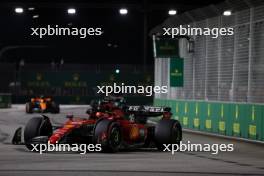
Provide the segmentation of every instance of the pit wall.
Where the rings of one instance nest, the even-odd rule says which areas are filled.
[[[256,104],[246,104],[217,102],[201,101],[172,100],[158,99],[154,99],[154,105],[159,106],[168,106],[172,108],[173,118],[179,120],[184,128],[201,131],[220,134],[222,135],[239,137],[249,139],[264,141],[264,105]]]

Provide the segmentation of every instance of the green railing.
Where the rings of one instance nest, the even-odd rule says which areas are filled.
[[[264,105],[254,104],[240,103],[242,104],[236,103],[215,102],[201,101],[196,101],[174,100],[155,99],[153,104],[160,106],[168,106],[172,107],[172,111],[174,115],[174,118],[179,120],[184,128],[194,129],[196,130],[209,132],[216,133],[229,136],[233,136],[251,139],[264,141]]]

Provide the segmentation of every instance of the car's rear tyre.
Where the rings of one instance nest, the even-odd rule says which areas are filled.
[[[32,104],[31,102],[27,102],[26,105],[26,113],[33,113],[33,109]]]
[[[119,124],[107,119],[102,119],[104,120],[101,120],[96,124],[94,132],[94,142],[97,144],[101,144],[102,152],[116,152],[119,150],[122,139],[121,138],[121,130]]]
[[[155,141],[156,145],[159,150],[163,150],[164,148],[164,144],[178,144],[179,146],[181,139],[182,141],[182,128],[180,122],[176,120],[170,119],[164,119],[159,121],[155,128]]]
[[[40,136],[51,136],[52,132],[52,126],[49,119],[48,118],[40,117],[32,117],[27,123],[25,127],[24,134],[24,139],[26,147],[30,150],[32,150],[31,140],[35,137]]]

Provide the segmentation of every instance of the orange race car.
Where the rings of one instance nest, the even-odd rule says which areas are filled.
[[[41,113],[48,112],[55,113],[59,113],[60,111],[59,105],[53,101],[53,99],[49,97],[40,96],[40,97],[31,98],[31,101],[26,103],[26,113],[41,112]]]

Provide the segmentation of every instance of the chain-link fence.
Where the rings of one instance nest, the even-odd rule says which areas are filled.
[[[238,10],[230,16],[224,16],[220,15],[197,21],[188,22],[182,24],[188,24],[192,27],[198,27],[202,28],[207,27],[211,28],[234,27],[234,35],[230,36],[220,36],[215,39],[210,36],[193,36],[194,40],[194,53],[183,53],[182,56],[184,59],[184,87],[170,88],[168,94],[155,94],[156,98],[181,99],[192,99],[199,100],[222,101],[243,102],[264,103],[264,15],[264,5],[254,6],[246,8],[241,6],[250,1],[242,1],[235,6]],[[169,85],[169,59],[157,58],[155,61],[155,85]],[[172,27],[181,24],[180,22],[186,22],[185,18],[186,14],[166,21],[163,25]],[[210,13],[214,7],[207,7],[209,8],[199,9],[200,15]],[[217,9],[225,9],[223,5]]]

